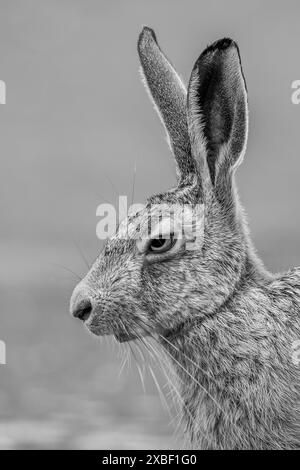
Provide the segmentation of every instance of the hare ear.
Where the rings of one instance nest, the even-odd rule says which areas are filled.
[[[239,165],[243,158],[246,148],[248,129],[248,111],[246,86],[242,70],[238,46],[233,40],[227,38],[216,42],[206,49],[197,60],[191,75],[188,94],[188,111],[189,129],[193,153],[195,158],[206,158],[212,183],[216,187],[224,181],[228,182],[233,170]]]
[[[153,102],[156,110],[165,128],[170,146],[175,158],[177,166],[177,171],[179,179],[185,178],[188,174],[194,172],[194,162],[191,153],[187,122],[186,103],[187,92],[185,87],[175,70],[163,53],[158,45],[154,31],[148,27],[144,27],[139,37],[138,44],[138,51],[142,68],[142,73],[146,87]]]

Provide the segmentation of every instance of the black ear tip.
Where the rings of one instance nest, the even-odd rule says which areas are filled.
[[[153,40],[156,42],[157,42],[156,35],[153,29],[147,26],[144,26],[139,36],[138,43],[138,45],[141,45],[141,43]]]
[[[220,40],[219,40],[214,43],[216,48],[220,50],[224,50],[230,47],[237,47],[235,41],[230,38],[224,38]]]
[[[202,58],[205,55],[218,51],[225,51],[231,48],[236,48],[234,49],[238,50],[238,46],[236,42],[230,38],[224,38],[216,41],[206,48],[202,54]]]

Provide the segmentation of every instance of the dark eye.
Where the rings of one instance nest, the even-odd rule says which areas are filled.
[[[173,247],[175,243],[174,236],[172,235],[171,234],[169,238],[165,238],[161,237],[153,238],[150,242],[148,250],[153,253],[160,253],[165,252],[169,250]]]

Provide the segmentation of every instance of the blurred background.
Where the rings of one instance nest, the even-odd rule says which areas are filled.
[[[174,165],[165,141],[164,133],[140,81],[136,48],[137,37],[143,24],[153,27],[163,48],[186,82],[195,60],[208,43],[224,36],[232,37],[239,42],[249,92],[250,128],[248,151],[237,176],[241,198],[248,212],[252,234],[259,253],[271,271],[281,271],[300,264],[299,233],[300,107],[291,103],[292,82],[300,78],[299,44],[300,40],[299,20],[300,6],[299,1],[167,0],[111,0],[0,0],[0,77],[7,85],[7,105],[0,105],[0,339],[7,343],[7,366],[0,365],[0,448],[31,448],[102,449],[175,448],[181,443],[173,437],[176,420],[172,421],[164,407],[151,377],[146,376],[144,392],[136,365],[119,373],[125,349],[119,348],[113,340],[100,341],[88,335],[79,323],[68,317],[69,298],[78,277],[86,273],[85,257],[90,264],[102,247],[96,236],[96,207],[105,200],[116,203],[118,193],[131,196],[134,167],[136,162],[135,202],[144,202],[146,196],[171,186],[175,183]],[[159,375],[158,380],[163,388],[164,379]]]

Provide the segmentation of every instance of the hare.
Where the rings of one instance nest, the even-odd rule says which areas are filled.
[[[300,269],[295,268],[284,274],[273,275],[266,270],[253,248],[244,214],[238,198],[234,179],[235,171],[242,161],[246,150],[248,127],[247,91],[237,44],[228,38],[217,41],[205,49],[194,65],[187,91],[178,75],[159,47],[155,34],[150,28],[144,26],[138,41],[138,50],[145,84],[165,129],[176,164],[178,183],[177,187],[149,198],[145,207],[126,220],[128,234],[125,238],[123,223],[106,245],[86,276],[76,287],[71,298],[71,314],[83,321],[88,330],[96,335],[114,335],[120,341],[141,340],[153,336],[172,363],[182,404],[182,419],[189,449],[295,449],[300,447],[299,367],[295,347],[300,338]],[[142,227],[146,227],[150,211],[154,216],[159,206],[197,206],[203,207],[203,217],[198,220],[197,230],[201,232],[192,249],[188,249],[185,236],[178,236],[176,223],[171,223],[159,233],[154,229],[145,234]],[[160,214],[160,220],[169,216]],[[140,231],[137,235],[137,219]]]

